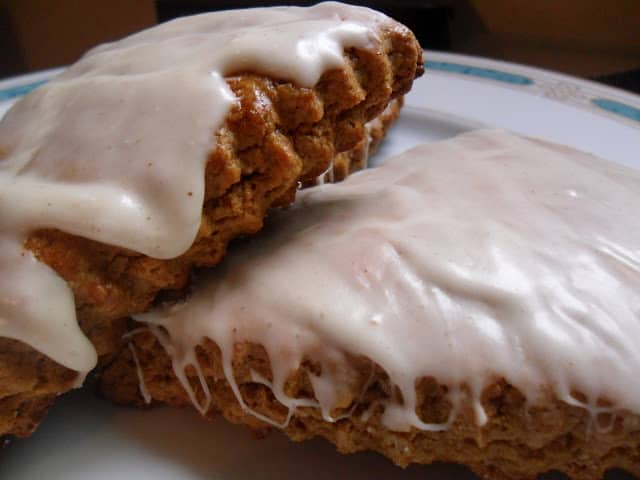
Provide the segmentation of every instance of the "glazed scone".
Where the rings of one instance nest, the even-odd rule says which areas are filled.
[[[618,467],[640,476],[640,345],[640,223],[636,212],[640,202],[640,172],[564,147],[499,131],[477,131],[444,142],[418,147],[376,168],[350,175],[344,182],[301,191],[293,207],[269,218],[265,231],[235,247],[216,269],[199,277],[186,301],[166,304],[136,318],[126,347],[101,378],[104,394],[124,404],[162,403],[195,407],[207,418],[220,410],[226,418],[260,431],[279,426],[295,441],[321,435],[334,443],[341,452],[375,449],[400,465],[441,461],[464,463],[483,478],[528,479],[554,469],[579,480],[600,478],[608,468]]]
[[[192,268],[218,264],[231,238],[258,232],[268,208],[292,202],[297,185],[326,171],[335,156],[356,146],[365,136],[364,125],[382,112],[390,101],[408,91],[414,78],[422,72],[422,51],[410,30],[373,10],[328,2],[310,8],[289,7],[222,12],[182,18],[93,49],[63,73],[16,103],[0,124],[0,319],[0,434],[28,436],[55,397],[80,382],[97,361],[107,361],[120,344],[126,316],[146,310],[158,296],[169,297],[185,288]]]

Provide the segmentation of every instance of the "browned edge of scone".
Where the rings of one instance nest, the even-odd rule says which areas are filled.
[[[299,408],[283,431],[291,438],[298,441],[320,436],[328,439],[343,453],[371,450],[377,451],[403,467],[411,463],[453,462],[467,465],[483,479],[534,479],[540,474],[553,470],[563,472],[577,480],[594,480],[602,477],[608,468],[621,468],[640,477],[640,416],[621,411],[592,418],[585,409],[569,405],[557,399],[550,391],[538,402],[530,404],[521,392],[500,378],[483,390],[481,402],[489,421],[482,427],[477,426],[475,411],[469,395],[463,400],[452,425],[444,431],[424,431],[413,428],[407,432],[390,431],[382,423],[383,401],[390,398],[400,399],[399,391],[381,368],[365,358],[347,355],[345,362],[332,370],[339,373],[340,392],[331,416],[340,419],[332,423],[325,420],[317,408]],[[188,408],[192,404],[186,392],[174,374],[170,358],[151,332],[143,328],[131,339],[140,367],[140,372],[153,404],[159,403]],[[268,357],[262,346],[250,343],[235,344],[232,361],[234,376],[246,406],[279,423],[285,422],[288,411],[274,396],[268,387],[254,381],[252,370],[268,380],[273,380]],[[224,376],[219,347],[205,339],[196,349],[198,360],[212,397],[212,402],[205,416],[211,418],[219,411],[231,422],[245,425],[262,436],[272,427],[242,409]],[[127,349],[103,372],[101,383],[102,393],[118,403],[140,407],[146,405],[140,394],[140,386],[131,350]],[[417,404],[416,412],[423,422],[446,423],[453,407],[447,396],[448,388],[432,377],[416,380]],[[315,398],[308,374],[321,375],[321,365],[310,356],[287,379],[284,391],[291,398]],[[186,373],[200,403],[205,398],[194,368],[188,367]]]
[[[184,254],[172,260],[158,260],[127,250],[103,244],[55,230],[41,230],[32,233],[25,244],[39,259],[49,265],[68,282],[74,294],[80,326],[98,350],[101,364],[107,364],[121,347],[127,316],[147,310],[160,294],[185,289],[192,268],[213,266],[221,260],[230,240],[238,236],[252,234],[259,231],[268,208],[286,205],[293,200],[299,181],[316,177],[326,170],[336,155],[357,145],[365,136],[364,124],[382,112],[390,100],[408,92],[414,78],[423,72],[422,50],[409,29],[397,24],[383,30],[381,47],[376,51],[350,49],[345,52],[345,68],[327,71],[314,88],[301,88],[289,82],[241,72],[225,80],[240,100],[226,118],[224,126],[215,133],[217,144],[209,156],[205,176],[205,199],[200,230],[192,247]],[[71,389],[78,376],[18,341],[0,337],[0,435],[29,436],[56,395]]]
[[[343,180],[352,173],[363,169],[367,167],[370,157],[374,155],[387,132],[399,117],[404,101],[404,97],[400,96],[393,99],[379,115],[372,120],[366,123],[365,128],[366,136],[352,148],[346,151],[338,153],[333,160],[332,164],[326,173],[315,178],[308,178],[302,186],[307,187],[323,183],[327,183],[338,182]]]

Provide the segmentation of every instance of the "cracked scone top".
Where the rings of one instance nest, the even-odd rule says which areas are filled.
[[[255,381],[269,384],[278,400],[292,411],[301,406],[317,406],[329,422],[341,389],[339,365],[350,356],[363,356],[380,366],[399,389],[403,402],[387,398],[382,421],[391,430],[443,430],[454,420],[457,408],[470,400],[480,425],[487,421],[480,398],[485,387],[502,378],[522,392],[532,405],[550,392],[566,403],[587,408],[592,415],[624,409],[640,413],[640,346],[640,224],[637,214],[640,203],[640,173],[565,147],[494,131],[478,131],[444,142],[418,147],[375,169],[353,175],[341,184],[322,186],[301,192],[294,207],[271,217],[264,233],[237,246],[216,269],[195,284],[193,295],[184,302],[135,317],[149,325],[171,357],[175,373],[197,407],[204,412],[209,407],[205,380],[200,378],[204,397],[195,394],[184,370],[191,364],[201,373],[194,347],[208,337],[219,346],[225,375],[242,407],[266,422],[275,423],[245,404],[232,372],[234,344],[247,341],[265,346],[273,374],[272,382],[256,377]],[[427,376],[447,386],[452,409],[448,422],[427,424],[416,414],[416,381]],[[289,373],[298,369],[307,356],[322,365],[320,376],[309,373],[317,402],[287,397],[284,387]]]
[[[295,82],[301,86],[313,86],[325,71],[344,65],[343,50],[351,47],[374,50],[383,48],[378,34],[380,27],[395,28],[388,18],[369,9],[326,2],[311,8],[275,8],[231,11],[182,18],[93,49],[69,69],[13,106],[0,125],[0,336],[23,341],[66,367],[85,373],[96,364],[96,352],[77,324],[72,292],[62,278],[21,246],[29,233],[40,228],[52,228],[161,259],[177,257],[192,245],[200,224],[207,156],[215,144],[214,134],[236,100],[222,77],[238,72],[252,71]]]

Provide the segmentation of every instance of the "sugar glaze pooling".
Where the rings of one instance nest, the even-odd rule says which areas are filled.
[[[53,228],[158,258],[175,258],[190,248],[198,231],[204,192],[204,169],[215,135],[235,100],[223,77],[240,71],[255,71],[312,87],[326,71],[343,65],[344,48],[381,49],[378,31],[388,18],[369,9],[328,2],[309,8],[290,7],[231,11],[181,18],[92,50],[56,78],[16,103],[0,124],[0,336],[21,340],[64,366],[85,373],[96,364],[96,351],[77,325],[72,291],[56,273],[21,246],[29,233],[39,228]]]
[[[294,207],[273,216],[262,235],[232,249],[220,266],[202,278],[187,301],[136,317],[150,326],[172,358],[174,370],[200,412],[208,410],[210,398],[203,376],[199,373],[205,401],[198,402],[184,370],[191,364],[201,373],[194,347],[207,337],[221,348],[224,373],[242,407],[268,423],[285,426],[251,411],[243,401],[231,369],[234,342],[253,341],[265,346],[273,369],[271,387],[277,399],[293,413],[301,400],[287,397],[282,390],[288,373],[298,368],[305,355],[315,351],[314,360],[322,362],[322,376],[311,379],[318,400],[314,402],[329,422],[340,382],[332,366],[344,361],[344,352],[365,356],[382,367],[400,390],[405,404],[388,401],[381,421],[390,429],[401,431],[409,429],[444,430],[451,424],[462,401],[469,394],[480,426],[487,420],[480,399],[483,389],[500,376],[520,390],[533,405],[548,387],[562,401],[588,409],[593,416],[621,408],[640,413],[640,384],[636,381],[640,366],[640,224],[637,213],[640,202],[640,173],[571,149],[502,132],[477,131],[446,142],[418,147],[378,168],[353,175],[340,185],[325,185],[301,192]],[[448,386],[454,411],[444,424],[426,424],[416,414],[415,381],[429,375]],[[614,407],[597,406],[602,397],[614,402]],[[573,391],[584,393],[586,401],[575,399]]]

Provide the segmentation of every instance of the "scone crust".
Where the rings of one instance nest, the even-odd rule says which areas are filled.
[[[640,477],[640,416],[622,410],[613,419],[609,416],[593,418],[585,409],[569,405],[555,398],[551,391],[535,404],[528,403],[522,393],[499,377],[484,389],[481,400],[489,421],[483,426],[478,426],[471,400],[464,400],[453,422],[445,431],[430,432],[413,428],[406,433],[388,430],[381,422],[382,407],[379,402],[398,393],[383,370],[365,357],[347,356],[348,362],[339,366],[341,373],[341,393],[331,414],[337,421],[327,422],[317,408],[298,408],[283,431],[295,442],[320,436],[333,443],[342,454],[374,449],[402,467],[415,463],[452,462],[465,464],[482,478],[511,480],[532,479],[552,470],[560,471],[577,480],[600,479],[609,468],[620,468]],[[171,360],[153,334],[143,327],[131,340],[145,386],[154,404],[165,404],[177,407],[192,407],[192,402],[173,372]],[[235,344],[232,362],[235,378],[247,407],[279,423],[286,422],[288,410],[277,401],[269,388],[255,381],[252,371],[269,380],[272,378],[268,356],[261,345],[250,343]],[[205,339],[197,348],[197,357],[212,397],[212,405],[204,416],[211,417],[220,412],[228,421],[246,426],[260,434],[266,434],[272,427],[242,409],[225,377],[218,345]],[[140,385],[132,351],[128,347],[101,375],[102,394],[118,403],[140,407],[148,406],[140,394]],[[426,423],[442,423],[447,421],[452,408],[447,396],[447,387],[434,378],[421,378],[416,383],[418,406],[415,412]],[[290,372],[284,392],[292,398],[314,398],[309,374],[319,375],[319,363],[309,356],[298,370]],[[195,370],[187,369],[190,383],[200,400],[204,399]]]

